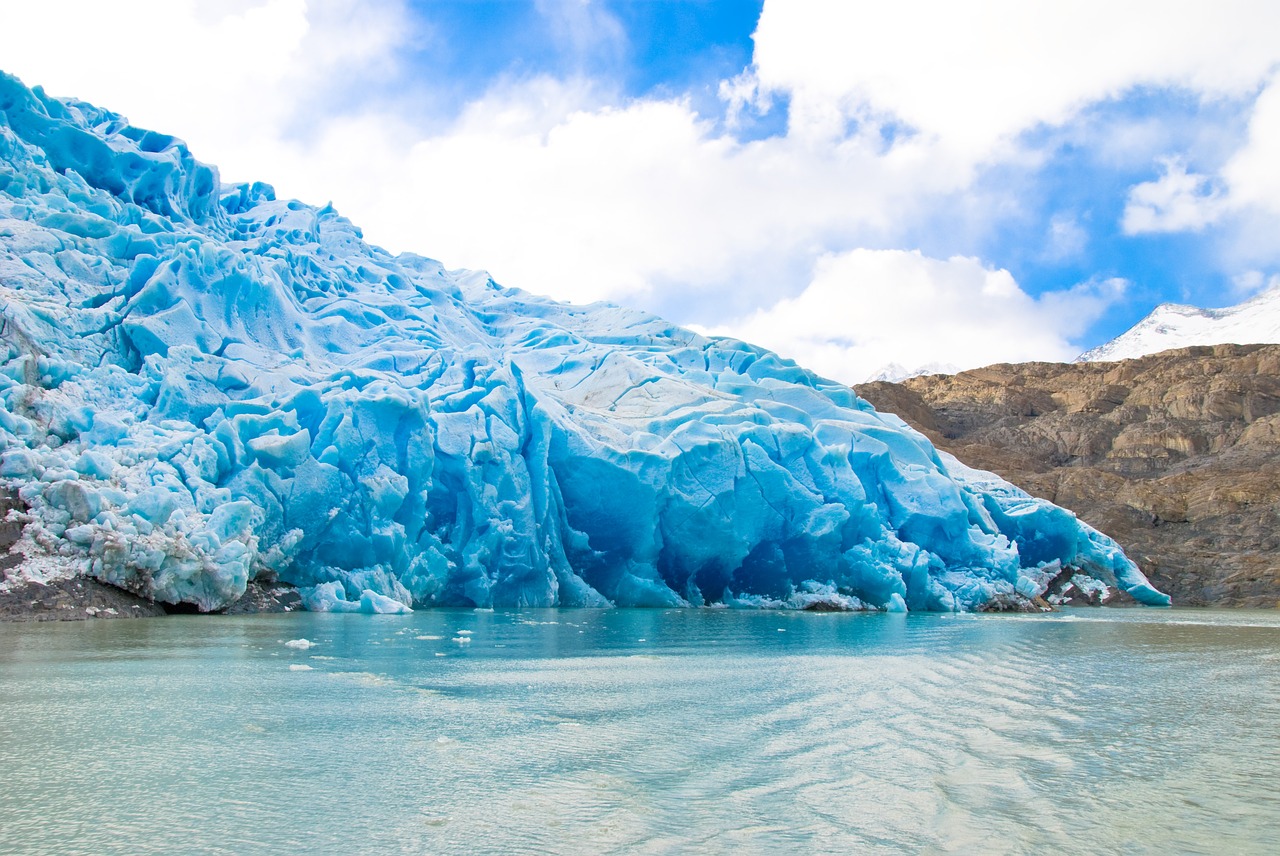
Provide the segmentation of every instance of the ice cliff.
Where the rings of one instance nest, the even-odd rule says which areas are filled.
[[[277,199],[267,184],[226,186],[176,138],[132,127],[120,116],[82,102],[54,99],[0,74],[0,475],[31,508],[27,537],[101,580],[161,601],[215,610],[235,600],[253,578],[271,574],[299,586],[310,608],[379,612],[421,605],[802,606],[817,600],[888,609],[962,610],[1017,593],[1032,598],[1065,566],[1114,582],[1146,603],[1167,603],[1113,542],[1065,511],[942,455],[895,416],[878,413],[847,389],[744,342],[702,337],[651,316],[609,305],[569,306],[498,286],[483,274],[445,271],[435,260],[373,248],[336,211]]]

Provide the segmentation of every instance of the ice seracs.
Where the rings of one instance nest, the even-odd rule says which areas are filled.
[[[1043,592],[1048,568],[1077,567],[1150,603],[1167,603],[1113,542],[1058,508],[940,454],[896,417],[877,413],[850,390],[742,341],[705,338],[651,316],[605,304],[570,306],[498,286],[482,273],[451,272],[425,257],[384,253],[333,210],[278,199],[263,183],[225,186],[175,138],[134,128],[118,115],[78,101],[59,101],[0,76],[0,473],[30,507],[29,539],[80,564],[83,573],[158,600],[216,610],[237,599],[250,579],[269,576],[297,584],[311,609],[384,612],[420,605],[576,606],[803,605],[817,598],[871,608],[952,610]]]

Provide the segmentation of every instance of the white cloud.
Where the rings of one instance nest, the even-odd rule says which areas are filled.
[[[1076,258],[1084,252],[1089,240],[1088,233],[1076,217],[1068,213],[1061,212],[1051,218],[1046,239],[1045,259],[1052,261],[1061,261]]]
[[[535,8],[549,24],[552,37],[580,63],[594,57],[603,56],[612,59],[618,58],[624,50],[627,42],[626,33],[620,22],[605,9],[601,3],[594,0],[535,0]]]
[[[1126,234],[1199,231],[1209,225],[1229,222],[1230,228],[1222,239],[1224,261],[1238,268],[1280,261],[1280,251],[1275,246],[1274,235],[1280,227],[1280,160],[1275,153],[1280,150],[1280,76],[1273,76],[1253,103],[1246,136],[1213,175],[1190,172],[1180,157],[1157,158],[1160,178],[1131,187],[1121,224]]]
[[[1232,278],[1232,285],[1234,293],[1238,296],[1249,297],[1266,289],[1280,285],[1280,275],[1273,276],[1268,280],[1264,272],[1257,270],[1249,270],[1241,273]]]
[[[1023,291],[1007,270],[988,268],[975,258],[934,259],[917,252],[860,250],[822,256],[808,286],[800,295],[704,331],[716,335],[730,335],[768,347],[824,375],[850,384],[864,381],[892,362],[910,369],[934,363],[965,369],[1005,361],[1072,359],[1081,349],[1070,342],[1122,294],[1126,284],[1120,280],[1086,284],[1034,298]]]
[[[589,91],[570,91],[555,81],[542,80],[498,92],[475,104],[445,133],[419,141],[405,160],[402,180],[416,192],[402,204],[359,214],[370,230],[395,246],[447,247],[449,264],[487,267],[510,283],[574,300],[635,298],[659,283],[679,282],[682,290],[724,288],[776,296],[778,265],[802,272],[829,242],[846,246],[888,230],[924,198],[961,189],[954,169],[945,159],[925,159],[906,149],[888,157],[858,141],[816,149],[783,137],[744,143],[718,133],[683,101],[639,100],[617,107],[591,105]]]
[[[1167,232],[1198,231],[1219,219],[1226,209],[1226,201],[1221,191],[1214,187],[1209,176],[1187,172],[1186,165],[1176,158],[1165,158],[1160,161],[1162,174],[1157,180],[1138,184],[1131,188],[1122,219],[1122,229],[1129,235]]]
[[[1272,213],[1280,214],[1280,151],[1280,76],[1276,76],[1256,100],[1250,123],[1247,142],[1232,158],[1223,170],[1223,176],[1228,183],[1233,204],[1244,206],[1255,206]]]
[[[52,46],[32,40],[6,47],[4,67],[56,94],[74,95],[125,113],[135,123],[184,136],[199,158],[218,165],[227,180],[269,180],[281,194],[314,203],[332,201],[377,244],[436,256],[449,266],[487,268],[506,283],[578,302],[605,298],[668,304],[652,289],[673,284],[681,291],[721,289],[742,303],[800,286],[816,252],[883,238],[929,198],[961,191],[968,176],[959,164],[927,150],[901,146],[886,155],[877,141],[852,139],[821,146],[783,137],[744,143],[718,131],[683,99],[627,100],[587,78],[500,80],[433,133],[414,126],[406,103],[375,103],[352,112],[322,110],[324,93],[360,79],[391,77],[397,52],[413,29],[400,2],[371,8],[352,0],[255,0],[232,7],[192,0],[140,0],[111,7],[91,0],[50,0],[48,6],[2,6],[0,22],[8,32],[39,31],[49,16],[69,22],[64,37]],[[583,0],[547,1],[540,6],[575,50],[617,41],[616,22]],[[147,44],[147,51],[113,50],[112,63],[101,63],[101,45]]]
[[[725,121],[728,128],[735,129],[740,128],[742,113],[746,110],[750,110],[758,115],[763,115],[773,106],[773,100],[770,94],[761,90],[758,79],[753,71],[748,68],[734,77],[720,82],[718,88],[719,99],[726,104],[726,114]]]
[[[309,144],[306,139],[292,140],[295,132],[309,133],[324,105],[370,78],[395,74],[395,52],[415,32],[401,0],[371,5],[352,0],[124,0],[107,4],[98,0],[42,0],[38,3],[6,3],[0,6],[0,32],[7,33],[0,67],[55,95],[77,97],[126,115],[135,124],[184,137],[200,159],[218,165],[224,177],[273,181],[285,194],[325,198],[323,177],[294,185],[275,177]],[[378,121],[394,125],[394,116],[383,116]],[[50,33],[51,22],[56,22],[56,37]]]
[[[1280,230],[1280,159],[1274,154],[1280,150],[1280,75],[1273,76],[1252,104],[1246,136],[1225,159],[1225,164],[1211,175],[1190,172],[1178,157],[1157,159],[1162,175],[1154,181],[1141,183],[1131,188],[1121,225],[1126,234],[1185,232],[1197,232],[1212,224],[1217,227],[1214,239],[1221,266],[1233,274],[1235,294],[1247,293],[1262,274],[1257,268],[1273,268],[1280,263],[1280,248],[1274,237]]]
[[[906,0],[890,3],[872,1],[833,3],[822,0],[767,0],[755,37],[755,69],[761,88],[791,95],[793,131],[814,138],[840,137],[847,121],[892,116],[951,149],[978,161],[999,152],[1015,134],[1042,123],[1059,125],[1086,105],[1143,85],[1180,87],[1208,96],[1249,94],[1280,60],[1280,6],[1268,0],[1226,0],[1211,4],[1190,0],[1078,0],[1068,3],[1030,3],[1025,0]]]

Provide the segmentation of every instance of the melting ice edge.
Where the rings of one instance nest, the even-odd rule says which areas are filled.
[[[368,246],[358,229],[331,209],[278,200],[267,184],[224,185],[174,137],[132,127],[121,116],[79,101],[54,99],[0,73],[0,477],[30,505],[29,542],[94,577],[154,599],[216,610],[238,599],[251,579],[273,576],[299,586],[309,609],[386,612],[422,605],[509,606],[806,606],[819,599],[853,608],[971,610],[999,597],[1039,595],[1064,568],[1078,568],[1150,604],[1168,604],[1114,542],[1065,511],[939,452],[895,416],[878,413],[849,389],[741,341],[703,337],[652,316],[606,304],[574,307],[498,286],[483,273],[446,271],[436,261]]]

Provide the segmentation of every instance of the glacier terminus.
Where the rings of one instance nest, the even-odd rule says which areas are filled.
[[[450,271],[426,257],[381,251],[334,209],[278,199],[265,183],[225,185],[175,137],[133,127],[117,114],[74,100],[58,100],[0,74],[0,478],[30,507],[25,539],[80,573],[162,602],[218,611],[241,596],[252,579],[277,579],[297,585],[309,609],[394,613],[421,606],[834,606],[897,610],[969,610],[1001,598],[1036,598],[1060,574],[1075,570],[1119,587],[1144,604],[1168,604],[1114,542],[1065,511],[939,452],[897,417],[877,412],[849,389],[742,341],[704,337],[646,314],[605,304],[571,306],[499,286],[483,273]]]

